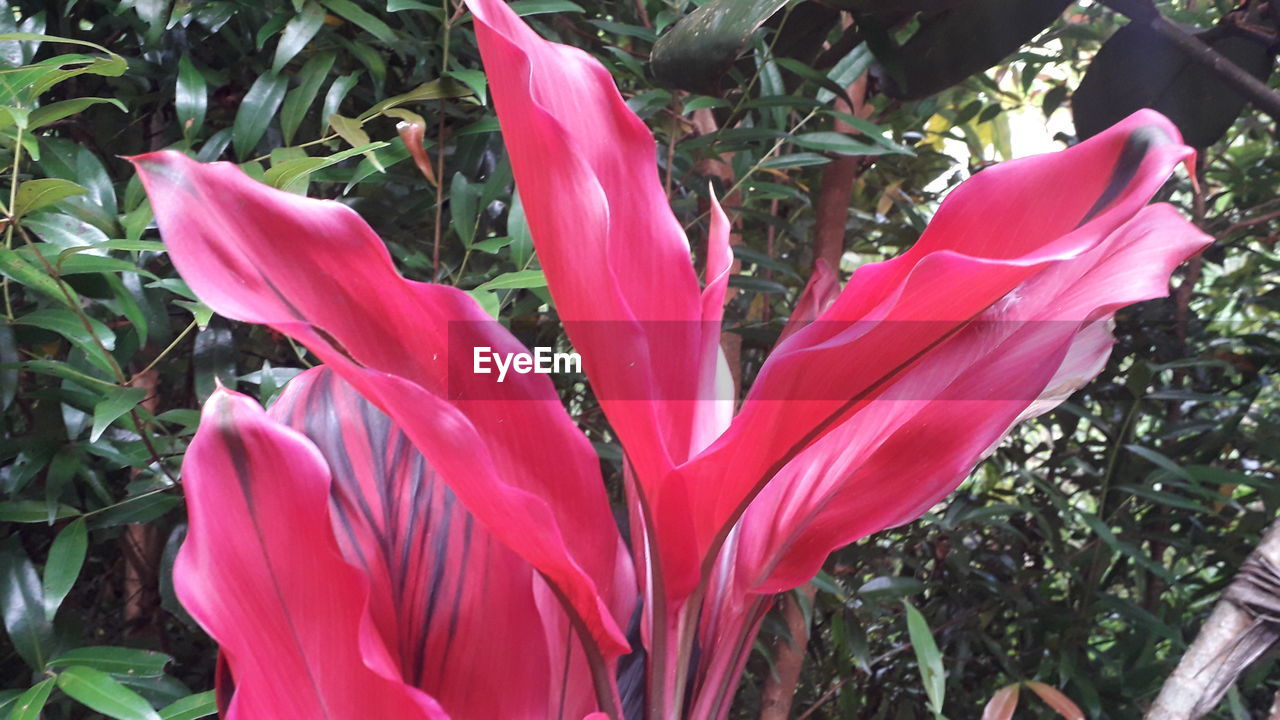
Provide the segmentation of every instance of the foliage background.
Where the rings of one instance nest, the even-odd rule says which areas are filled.
[[[179,473],[180,459],[215,379],[268,401],[310,358],[271,331],[211,317],[177,278],[157,239],[141,187],[121,156],[169,147],[237,163],[274,185],[347,202],[374,225],[407,275],[466,288],[531,344],[562,343],[517,201],[467,16],[427,0],[52,0],[0,2],[0,33],[41,33],[0,39],[0,195],[5,210],[0,358],[0,600],[6,633],[0,641],[0,718],[51,718],[196,718],[210,713],[214,648],[176,604],[168,577],[185,528]],[[810,592],[795,592],[770,619],[745,678],[736,717],[761,717],[762,697],[800,619],[811,628],[791,716],[819,718],[924,717],[931,698],[953,717],[975,717],[999,687],[1036,678],[1065,691],[1093,718],[1138,718],[1280,503],[1280,401],[1276,394],[1279,157],[1274,120],[1247,107],[1199,158],[1197,194],[1184,173],[1161,192],[1219,240],[1179,273],[1173,297],[1129,309],[1118,320],[1119,343],[1103,376],[1060,409],[1019,429],[952,498],[919,521],[837,552]],[[1074,5],[997,65],[923,99],[890,99],[895,65],[886,52],[865,89],[855,82],[874,61],[871,45],[910,34],[920,21],[901,17],[877,35],[870,19],[845,32],[833,7],[787,6],[736,48],[714,95],[679,91],[656,81],[646,62],[659,34],[695,6],[679,1],[517,0],[541,33],[584,48],[603,61],[658,139],[660,173],[699,253],[710,180],[737,220],[739,261],[726,331],[741,343],[740,368],[748,384],[819,256],[832,252],[823,188],[849,210],[836,227],[842,269],[895,254],[914,241],[944,191],[988,163],[1008,158],[1032,135],[1072,142],[1071,101],[1099,46],[1126,21],[1099,5]],[[619,481],[612,436],[581,378],[559,378],[566,401],[599,448],[611,482]],[[1278,686],[1273,661],[1252,669],[1216,713],[1243,719],[1266,711]],[[1159,10],[1173,19],[1208,29],[1234,10],[1225,0],[1161,0]],[[398,121],[420,122],[434,168],[426,178],[396,132]],[[909,637],[903,599],[918,607],[936,639],[937,653]],[[945,668],[945,699],[921,679],[921,665]],[[1121,98],[1103,93],[1093,109],[1120,113]],[[837,105],[837,94],[856,88],[854,107]],[[1020,717],[1050,713],[1028,700]]]

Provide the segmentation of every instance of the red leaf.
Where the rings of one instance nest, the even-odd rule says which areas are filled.
[[[368,399],[396,420],[477,519],[558,587],[589,629],[604,655],[613,658],[629,649],[616,619],[628,617],[634,600],[625,553],[610,511],[593,449],[565,412],[549,379],[537,374],[511,375],[500,385],[496,375],[474,374],[472,348],[484,346],[512,354],[526,350],[464,293],[452,288],[406,281],[397,274],[383,243],[355,213],[340,203],[303,198],[258,184],[229,163],[199,164],[176,152],[160,152],[133,158],[152,202],[164,241],[179,272],[202,300],[226,317],[268,325],[301,341]],[[443,432],[451,442],[437,441]]]
[[[206,404],[199,430],[186,455],[183,467],[184,489],[189,502],[190,531],[174,566],[175,588],[183,604],[218,643],[234,681],[228,720],[275,717],[310,718],[389,717],[425,720],[442,720],[447,716],[429,696],[404,683],[379,637],[366,631],[368,582],[344,560],[330,526],[328,506],[329,472],[312,443],[270,420],[252,399],[219,388]]]

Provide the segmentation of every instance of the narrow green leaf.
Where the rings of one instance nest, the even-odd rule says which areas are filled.
[[[56,178],[44,178],[25,181],[19,185],[14,206],[12,210],[15,217],[21,217],[35,210],[52,205],[65,198],[88,193],[87,189],[72,181]]]
[[[53,689],[55,678],[47,678],[24,692],[17,698],[7,720],[38,720]]]
[[[43,523],[50,524],[55,520],[80,515],[79,511],[68,506],[57,504],[51,517],[47,503],[35,500],[11,500],[0,502],[0,521],[19,523]]]
[[[457,171],[452,178],[450,193],[450,210],[453,227],[463,241],[464,245],[469,247],[474,240],[477,218],[476,202],[478,198],[478,192],[471,186],[463,173]]]
[[[333,82],[326,93],[322,106],[322,112],[323,124],[321,128],[321,134],[325,133],[329,125],[329,120],[332,115],[337,114],[343,100],[357,82],[362,73],[358,71],[336,78]]]
[[[519,289],[538,288],[547,286],[545,275],[542,270],[524,270],[513,272],[505,273],[477,287],[474,291],[506,289]]]
[[[271,72],[277,73],[309,43],[323,25],[326,15],[325,10],[317,3],[309,1],[304,4],[301,12],[288,21],[277,45]]]
[[[828,131],[821,131],[801,134],[791,138],[795,144],[808,149],[853,156],[879,155],[891,152],[882,145],[863,142],[843,133]]]
[[[516,0],[510,3],[510,7],[518,15],[522,17],[540,14],[557,13],[585,13],[584,8],[569,0]]]
[[[329,124],[337,134],[354,147],[370,144],[370,139],[367,133],[362,129],[360,121],[334,113],[329,116]]]
[[[363,121],[384,112],[388,109],[410,103],[452,98],[463,97],[473,94],[473,90],[461,82],[448,78],[443,78],[422,84],[407,92],[384,99],[359,115],[356,119]]]
[[[203,125],[207,110],[208,98],[207,84],[203,75],[196,67],[188,55],[184,53],[179,62],[175,93],[175,104],[176,112],[184,137],[192,138],[198,136]]]
[[[42,106],[32,111],[29,116],[27,129],[31,131],[78,113],[96,104],[110,104],[123,111],[127,111],[127,107],[119,100],[115,98],[93,97],[82,97],[52,103]]]
[[[12,328],[7,320],[0,319],[0,364],[10,365],[18,363],[20,359],[18,355]],[[14,367],[0,369],[0,412],[6,410],[16,396],[19,379],[18,370]]]
[[[282,103],[287,86],[287,79],[275,73],[268,73],[257,78],[246,94],[237,112],[233,125],[232,141],[237,157],[240,161],[246,160],[254,150]]]
[[[0,544],[0,608],[3,612],[4,624],[12,647],[33,670],[42,671],[53,641],[52,625],[45,619],[42,585],[33,565],[14,535]]]
[[[281,113],[281,127],[285,143],[290,145],[297,130],[315,99],[336,58],[336,54],[331,51],[314,55],[305,63],[299,73],[300,83],[297,87],[289,91],[284,101]]]
[[[115,369],[112,360],[103,351],[111,351],[115,344],[115,333],[100,322],[92,318],[85,318],[65,309],[42,309],[17,319],[16,323],[44,329],[58,334],[86,353],[97,366],[110,373]]]
[[[84,666],[72,666],[60,673],[57,680],[58,687],[69,696],[91,709],[117,720],[161,720],[159,716],[146,700],[133,691],[123,686],[106,673]]]
[[[16,251],[0,248],[0,273],[23,285],[31,288],[64,305],[68,304],[67,297],[63,292],[58,283],[41,269],[35,266]],[[76,298],[73,291],[71,297]]]
[[[96,442],[105,430],[117,419],[134,409],[141,400],[146,396],[147,392],[145,388],[121,387],[116,389],[95,405],[93,416],[93,424],[89,442]]]
[[[936,718],[941,718],[945,692],[945,673],[941,655],[925,618],[909,601],[904,600],[909,637],[915,653],[926,693],[929,698],[932,712]]]
[[[165,666],[172,661],[172,656],[155,651],[114,646],[92,646],[69,650],[50,660],[48,664],[49,668],[56,668],[80,665],[110,674],[134,678],[158,678],[164,675]]]
[[[77,518],[60,531],[51,546],[43,573],[44,608],[46,619],[52,621],[62,603],[73,587],[82,567],[87,552],[88,534],[83,518]]]
[[[163,720],[193,720],[214,715],[217,711],[215,695],[213,691],[208,691],[179,699],[158,712]]]
[[[381,20],[363,9],[350,0],[321,0],[323,4],[337,15],[354,24],[372,35],[385,44],[391,45],[396,44],[398,39],[394,31]]]

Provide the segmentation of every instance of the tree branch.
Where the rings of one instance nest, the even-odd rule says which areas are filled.
[[[1208,713],[1256,654],[1252,649],[1269,646],[1274,628],[1267,628],[1255,611],[1245,607],[1248,601],[1241,600],[1258,589],[1240,589],[1252,584],[1247,572],[1241,572],[1224,593],[1195,639],[1163,686],[1158,697],[1145,716],[1145,720],[1194,720]],[[1245,568],[1280,567],[1280,519],[1269,527],[1259,544],[1245,562]],[[1280,602],[1280,598],[1271,597],[1270,602]]]
[[[1155,31],[1183,51],[1189,59],[1207,68],[1219,76],[1223,82],[1244,96],[1258,109],[1276,120],[1280,120],[1280,94],[1198,38],[1186,32],[1162,16],[1149,0],[1100,0],[1101,4],[1135,22],[1146,23]]]

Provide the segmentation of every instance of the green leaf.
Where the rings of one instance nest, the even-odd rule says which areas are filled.
[[[67,180],[55,178],[45,178],[25,181],[19,185],[12,213],[19,218],[35,210],[52,205],[65,198],[85,194],[89,192],[79,184]]]
[[[105,430],[117,419],[134,409],[148,393],[145,388],[121,387],[116,389],[95,405],[93,416],[93,424],[89,442],[96,442]]]
[[[217,708],[215,695],[213,691],[208,691],[180,699],[159,711],[162,720],[194,720],[216,714]]]
[[[43,523],[50,524],[55,520],[80,515],[79,511],[66,505],[55,505],[52,517],[46,503],[35,500],[12,500],[0,502],[0,521],[19,523]]]
[[[8,408],[16,396],[19,380],[19,376],[16,367],[0,368],[0,413]],[[20,361],[15,343],[12,327],[7,320],[0,320],[0,364],[13,365]]]
[[[0,273],[25,286],[31,288],[64,305],[71,305],[67,298],[69,294],[73,302],[79,302],[76,294],[68,288],[68,295],[64,293],[58,282],[47,274],[44,270],[35,266],[16,251],[0,248]]]
[[[52,621],[62,603],[73,587],[82,567],[87,552],[88,534],[83,518],[77,518],[60,531],[50,548],[43,574],[44,607],[46,619]]]
[[[16,700],[9,715],[7,720],[39,720],[53,688],[55,680],[54,678],[47,678],[24,692]]]
[[[471,246],[475,235],[478,211],[476,206],[479,194],[476,188],[472,187],[463,173],[457,171],[452,178],[450,193],[450,210],[453,227],[466,246]]]
[[[522,289],[546,287],[546,279],[542,270],[522,270],[514,272],[505,273],[477,287],[474,291],[508,289]]]
[[[464,97],[472,94],[472,90],[462,83],[449,78],[444,78],[424,83],[409,91],[380,101],[358,116],[356,120],[363,121],[382,113],[391,108],[411,103],[424,101]]]
[[[839,155],[860,156],[885,154],[892,151],[882,145],[864,142],[844,133],[827,131],[800,134],[793,137],[793,142],[797,145],[808,149],[834,153]]]
[[[371,152],[390,145],[384,142],[376,142],[347,149],[326,157],[307,157],[288,160],[272,166],[265,174],[265,181],[274,187],[296,193],[305,193],[309,176],[313,173],[341,162],[357,155]]]
[[[69,650],[50,660],[48,664],[50,668],[66,667],[79,665],[110,674],[134,678],[158,678],[164,675],[165,666],[172,661],[172,657],[166,654],[149,650],[112,646],[91,646]]]
[[[942,709],[945,693],[945,672],[941,655],[925,618],[909,601],[904,600],[909,637],[916,656],[926,694],[929,698],[932,712],[936,718],[942,718]]]
[[[326,93],[322,106],[323,125],[320,133],[326,132],[332,115],[336,114],[346,96],[354,86],[362,73],[359,71],[341,76],[335,79]]]
[[[237,157],[240,161],[246,160],[254,150],[282,103],[287,86],[287,79],[275,73],[268,73],[258,77],[246,94],[237,112],[233,125],[232,141]]]
[[[52,627],[45,616],[42,585],[33,565],[15,535],[0,543],[0,607],[12,647],[32,669],[42,672],[53,642]]]
[[[315,99],[336,58],[336,54],[331,51],[313,55],[304,65],[298,74],[300,85],[287,93],[281,112],[281,127],[285,143],[292,143],[293,137]]]
[[[321,0],[322,3],[337,15],[355,24],[385,44],[390,45],[397,44],[398,39],[394,31],[381,20],[361,8],[350,0]]]
[[[17,319],[15,323],[44,329],[58,334],[86,353],[94,364],[109,373],[114,373],[116,367],[104,350],[109,352],[115,346],[115,333],[97,320],[83,315],[79,316],[67,309],[45,309],[36,311]]]
[[[78,113],[96,104],[110,104],[127,113],[127,107],[119,100],[115,98],[93,97],[82,97],[52,103],[41,106],[30,113],[28,121],[28,130],[33,131],[44,126]]]
[[[318,3],[307,1],[303,7],[302,11],[287,23],[277,45],[272,67],[272,73],[279,73],[288,62],[309,43],[323,25],[326,15],[325,10]]]
[[[577,4],[568,0],[516,0],[508,5],[516,14],[522,17],[540,14],[557,13],[585,13],[584,8]]]
[[[1162,454],[1154,450],[1135,444],[1126,444],[1125,448],[1134,454],[1145,459],[1158,467],[1186,480],[1192,480],[1191,475],[1174,461]]]
[[[207,84],[203,75],[185,52],[179,60],[175,94],[175,109],[184,137],[193,138],[199,135],[207,112],[208,98]]]
[[[361,121],[334,113],[329,116],[329,124],[337,134],[353,147],[371,144],[367,133],[361,128]]]
[[[57,679],[57,685],[64,693],[91,709],[117,720],[161,720],[159,716],[146,700],[133,691],[123,686],[106,673],[84,666],[72,666],[60,673]]]
[[[787,290],[786,286],[774,281],[752,276],[736,274],[729,276],[728,281],[730,287],[746,290],[759,293],[785,293]]]

